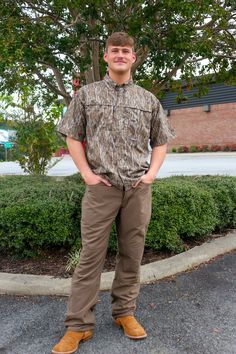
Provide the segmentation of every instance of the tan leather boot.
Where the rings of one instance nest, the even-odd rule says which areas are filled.
[[[85,341],[89,339],[93,336],[93,332],[91,331],[82,331],[78,332],[72,331],[67,331],[58,344],[53,347],[52,352],[54,354],[71,354],[75,352],[78,348],[81,341]]]
[[[138,322],[135,318],[134,316],[130,315],[127,316],[119,317],[115,319],[114,318],[114,323],[118,326],[123,328],[124,332],[125,335],[130,338],[135,339],[142,339],[147,337],[147,334],[144,329]]]

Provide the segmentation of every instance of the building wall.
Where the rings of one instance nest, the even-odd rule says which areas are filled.
[[[176,147],[180,145],[218,145],[223,146],[229,144],[236,144],[236,102],[231,103],[213,104],[210,107],[210,112],[203,112],[203,106],[177,109],[171,109],[169,119],[176,132],[177,137],[169,143],[169,150],[172,147]]]

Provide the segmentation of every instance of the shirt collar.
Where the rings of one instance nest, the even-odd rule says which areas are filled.
[[[115,87],[119,87],[131,85],[133,84],[133,80],[131,76],[130,79],[122,84],[119,84],[111,79],[108,73],[107,73],[104,78],[104,81],[109,85],[115,88]]]

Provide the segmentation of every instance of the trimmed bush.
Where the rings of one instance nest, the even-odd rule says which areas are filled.
[[[187,146],[179,146],[177,150],[178,153],[188,153],[189,151],[189,147]]]
[[[198,145],[184,146],[180,145],[179,147],[173,147],[171,151],[173,152],[184,153],[188,153],[207,152],[212,152],[227,151],[225,152],[232,151],[236,151],[236,144],[230,144],[226,145],[210,145],[212,146],[206,145]]]
[[[217,220],[216,229],[221,231],[223,229],[236,227],[236,178],[227,176],[205,176],[196,179],[196,183],[202,187],[200,188],[204,188],[211,192],[212,196],[217,207]]]
[[[37,254],[41,249],[51,247],[70,247],[80,235],[80,204],[84,189],[84,186],[68,181],[55,181],[55,179],[47,177],[39,178],[22,176],[18,177],[4,178],[0,180],[0,191],[1,195],[0,202],[0,250],[10,250],[15,254],[19,256],[32,256]]]
[[[191,145],[189,149],[190,154],[191,153],[195,153],[200,151],[199,147],[194,145]]]
[[[202,145],[201,151],[202,150],[204,152],[209,152],[210,150],[209,146],[207,145]]]
[[[186,238],[198,238],[210,234],[214,229],[217,222],[217,208],[210,192],[206,190],[201,190],[193,183],[189,181],[182,183],[176,180],[170,179],[164,181],[158,180],[153,185],[153,200],[152,217],[146,239],[146,245],[151,248],[157,250],[165,248],[175,252],[183,251],[183,240]]]
[[[217,212],[217,220],[216,225],[214,231],[218,232],[228,228],[232,228],[236,227],[236,177],[228,176],[212,176],[176,176],[168,179],[174,181],[178,181],[178,183],[182,183],[191,182],[195,184],[199,188],[202,190],[205,190],[211,193],[212,197],[213,197]]]
[[[212,145],[211,147],[211,151],[214,152],[222,151],[222,147],[219,145]]]
[[[80,175],[76,174],[61,180],[57,178],[49,177],[14,176],[0,177],[0,251],[9,251],[18,256],[33,256],[48,248],[56,249],[63,247],[70,249],[75,244],[80,242],[80,232],[81,202],[85,187]],[[199,239],[209,235],[215,231],[236,227],[236,177],[206,176],[188,177],[178,176],[169,178],[159,179],[153,183],[152,216],[146,238],[146,246],[155,250],[169,250],[180,253],[184,248],[184,242],[188,239]],[[114,222],[109,242],[109,251],[114,252],[117,247],[115,222]]]

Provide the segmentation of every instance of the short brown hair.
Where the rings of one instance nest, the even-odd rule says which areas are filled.
[[[107,38],[105,50],[107,51],[109,45],[110,46],[126,46],[126,45],[130,46],[134,51],[134,39],[126,33],[124,32],[114,32]]]

